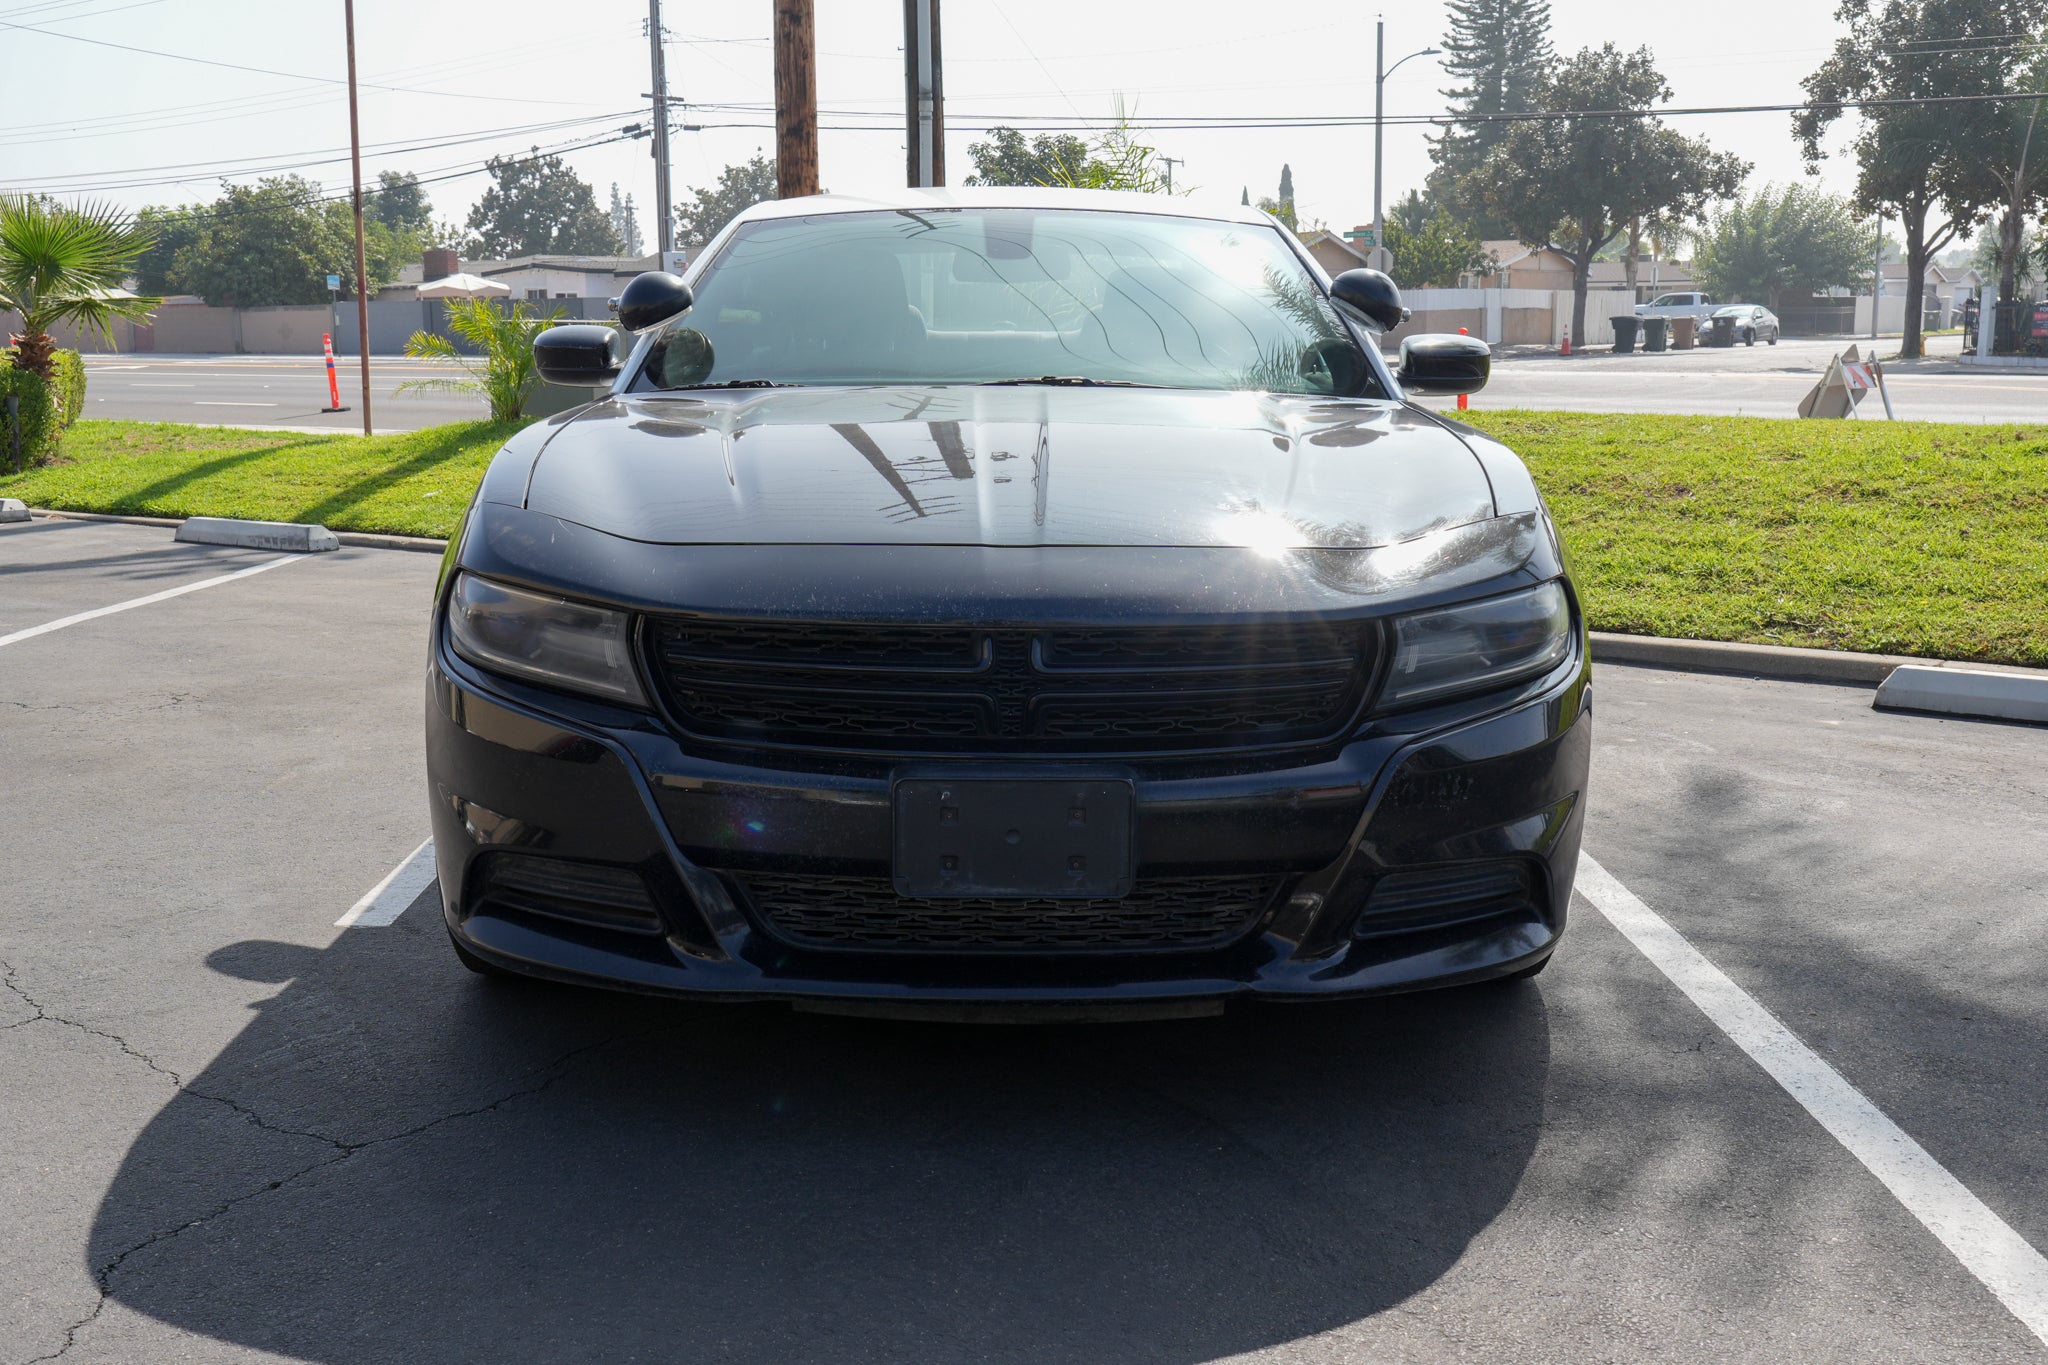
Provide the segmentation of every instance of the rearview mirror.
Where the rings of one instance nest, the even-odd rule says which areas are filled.
[[[1412,393],[1465,394],[1477,392],[1485,386],[1490,374],[1490,348],[1484,341],[1467,335],[1425,334],[1404,339],[1401,348],[1401,365],[1397,376],[1404,389]]]
[[[609,386],[621,372],[622,362],[615,349],[618,329],[598,324],[569,324],[549,328],[538,334],[533,343],[535,365],[541,377],[548,382],[567,386],[596,388]]]
[[[1392,330],[1408,320],[1409,312],[1402,306],[1399,288],[1390,277],[1381,272],[1367,268],[1357,268],[1340,273],[1332,282],[1331,296],[1364,317],[1370,326],[1383,333]]]

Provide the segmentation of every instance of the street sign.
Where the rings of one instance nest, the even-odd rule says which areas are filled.
[[[341,277],[337,274],[329,274],[327,277],[327,286],[331,292],[337,292],[341,286]]]

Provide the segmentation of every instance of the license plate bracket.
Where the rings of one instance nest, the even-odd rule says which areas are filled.
[[[1119,898],[1129,894],[1134,880],[1134,783],[1128,779],[1096,777],[1003,779],[905,777],[893,783],[892,877],[897,894],[906,898],[1077,899]]]

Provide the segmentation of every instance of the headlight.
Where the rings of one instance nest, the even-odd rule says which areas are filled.
[[[590,693],[644,708],[646,699],[633,667],[629,617],[624,613],[519,589],[463,573],[459,575],[451,593],[448,619],[452,644],[459,655],[476,665],[557,688]]]
[[[1568,654],[1571,636],[1569,604],[1561,583],[1554,581],[1529,590],[1477,602],[1400,617],[1394,623],[1395,648],[1389,678],[1381,696],[1381,706],[1405,705],[1450,694],[1484,690],[1547,671]]]

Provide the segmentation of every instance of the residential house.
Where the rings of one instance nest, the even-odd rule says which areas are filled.
[[[1362,238],[1367,229],[1355,228],[1352,233],[1341,236],[1326,229],[1316,229],[1300,235],[1303,243],[1324,271],[1333,278],[1347,270],[1369,266],[1370,262],[1367,251],[1347,238]]]
[[[381,288],[376,297],[381,301],[415,299],[421,283],[460,271],[508,285],[513,300],[602,299],[614,298],[637,273],[661,268],[659,254],[639,257],[558,255],[536,255],[503,260],[458,261],[454,252],[437,249],[426,252],[424,261],[404,266],[398,281]]]

